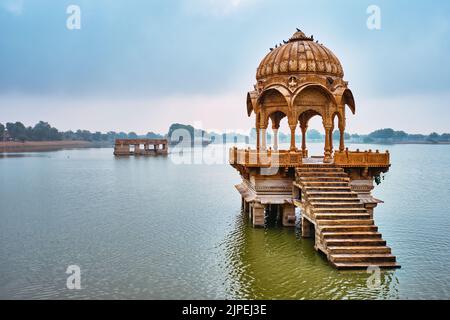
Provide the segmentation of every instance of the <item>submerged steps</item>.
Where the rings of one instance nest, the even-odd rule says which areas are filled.
[[[350,179],[343,169],[330,164],[325,165],[319,164],[310,164],[296,169],[296,183],[303,191],[303,200],[302,205],[309,208],[310,218],[315,223],[316,231],[316,247],[320,247],[324,251],[332,265],[339,269],[363,269],[369,266],[377,266],[381,268],[399,268],[395,257],[386,243],[374,222],[372,216],[358,197],[358,194],[352,191],[350,185]]]

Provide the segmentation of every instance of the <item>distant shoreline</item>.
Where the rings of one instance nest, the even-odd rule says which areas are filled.
[[[385,146],[394,145],[404,145],[408,144],[415,145],[450,145],[450,142],[431,142],[427,141],[413,142],[389,142],[391,143],[385,142],[386,143],[380,142],[355,142],[347,141],[344,143],[349,144],[360,144],[365,145],[369,144],[376,145],[387,145]]]
[[[113,147],[112,142],[101,142],[77,140],[60,140],[56,141],[27,141],[23,142],[13,141],[0,141],[0,153],[29,152],[35,152],[54,151],[64,149],[89,148],[98,148]],[[376,142],[370,143],[346,141],[347,144],[352,144],[365,145],[369,144],[382,145],[387,145],[412,144],[417,145],[421,144],[426,145],[450,145],[450,142],[429,142],[425,141],[419,142],[406,142],[384,143]],[[321,141],[308,141],[311,143],[324,143]],[[223,144],[221,143],[211,143],[212,145],[217,144]]]
[[[63,149],[83,148],[106,147],[112,147],[111,143],[103,143],[86,141],[78,140],[61,140],[59,141],[27,141],[23,142],[13,141],[0,141],[0,153],[23,152],[32,152],[53,151]]]

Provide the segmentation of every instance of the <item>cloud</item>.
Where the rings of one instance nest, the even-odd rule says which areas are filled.
[[[21,15],[24,7],[23,0],[6,0],[3,6],[6,11],[14,15]]]
[[[240,8],[245,7],[256,2],[256,0],[182,0],[182,6],[183,10],[191,14],[209,15],[216,16],[221,16],[228,15],[236,11]]]

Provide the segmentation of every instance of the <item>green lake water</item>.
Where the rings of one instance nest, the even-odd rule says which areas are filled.
[[[374,195],[386,202],[375,209],[375,221],[402,266],[400,270],[382,271],[380,285],[374,287],[367,284],[370,274],[364,271],[337,271],[330,266],[324,257],[315,251],[311,240],[301,239],[298,230],[278,227],[252,229],[240,211],[241,199],[234,186],[240,182],[239,174],[226,163],[227,147],[217,146],[196,149],[191,155],[193,164],[182,163],[175,156],[114,158],[111,149],[85,149],[0,156],[0,299],[94,298],[149,299],[427,299],[450,299],[450,145],[397,145],[388,147],[391,153],[392,167],[380,186],[375,187]],[[77,264],[81,269],[81,290],[66,289],[66,267]],[[311,144],[310,153],[320,154],[321,144]],[[387,147],[359,145],[350,148],[374,149]]]

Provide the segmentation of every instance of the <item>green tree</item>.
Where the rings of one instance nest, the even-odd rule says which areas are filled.
[[[445,133],[441,135],[441,140],[448,142],[450,141],[450,135],[449,133]]]
[[[3,140],[5,131],[5,127],[1,122],[0,124],[0,140]]]
[[[12,139],[17,140],[23,141],[27,140],[27,131],[25,126],[20,122],[15,122],[17,123],[7,123],[6,126],[8,133]]]
[[[128,137],[128,135],[124,132],[119,132],[119,134],[114,138],[119,139],[127,139]]]
[[[92,136],[93,141],[101,141],[102,136],[101,132],[97,131],[98,132],[95,132]]]
[[[160,139],[163,137],[159,134],[157,134],[153,132],[149,132],[146,134],[146,138],[149,139]]]
[[[49,140],[61,140],[63,139],[63,135],[61,131],[60,133],[56,128],[52,127],[49,132]]]
[[[131,139],[137,139],[138,137],[136,133],[134,132],[129,132],[128,134],[128,138]]]
[[[86,130],[80,130],[80,129],[76,131],[76,138],[77,140],[92,141],[92,133],[90,131]]]
[[[372,139],[391,139],[395,136],[395,132],[393,129],[389,128],[385,129],[383,129],[377,130],[371,133],[370,133],[368,137]]]
[[[429,142],[436,143],[440,140],[440,135],[435,132],[434,132],[430,134],[427,139]]]
[[[76,134],[72,131],[70,130],[65,132],[64,131],[62,139],[65,140],[75,140],[76,138]]]
[[[408,134],[406,132],[402,131],[395,131],[394,134],[394,139],[397,141],[402,141],[407,139],[408,138]]]
[[[32,130],[32,137],[31,137],[33,140],[42,141],[50,140],[50,133],[51,127],[48,123],[43,121],[39,121],[34,127]]]
[[[324,138],[322,134],[317,130],[313,129],[309,130],[308,130],[306,134],[308,140],[323,140]]]
[[[340,140],[340,132],[339,130],[335,130],[333,133],[333,140]],[[344,140],[346,140],[350,139],[350,134],[346,132],[344,132]]]

